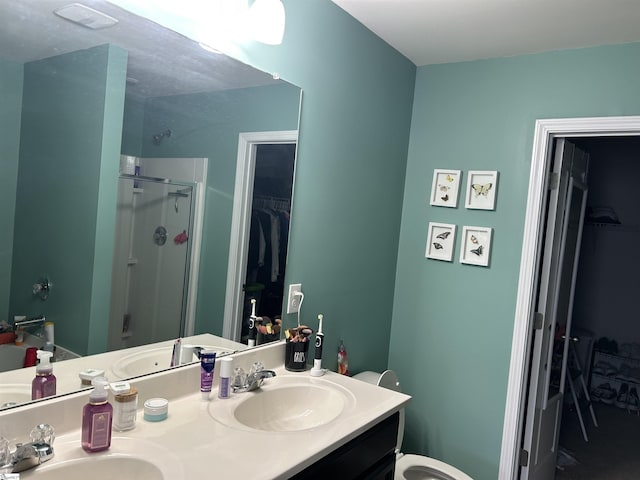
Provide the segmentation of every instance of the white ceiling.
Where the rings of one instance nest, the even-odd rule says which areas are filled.
[[[547,51],[640,41],[640,0],[332,0],[338,5],[418,66],[509,56]]]

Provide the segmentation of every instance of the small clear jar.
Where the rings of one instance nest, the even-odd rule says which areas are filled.
[[[130,387],[129,391],[114,392],[113,417],[113,423],[112,428],[117,431],[127,431],[133,429],[135,426],[137,415],[138,394],[135,387]]]

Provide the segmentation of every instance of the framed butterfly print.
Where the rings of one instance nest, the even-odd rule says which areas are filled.
[[[434,169],[430,201],[430,205],[456,208],[457,206],[461,174],[461,170],[454,170]]]
[[[462,233],[462,238],[460,256],[460,263],[482,266],[488,266],[491,249],[492,228],[485,227],[463,226]]]
[[[498,171],[468,171],[466,199],[465,206],[468,209],[472,209],[495,210],[495,202],[498,180]]]
[[[440,223],[430,222],[428,226],[428,231],[426,251],[425,255],[427,258],[451,262],[453,258],[453,253],[455,242],[456,225]]]

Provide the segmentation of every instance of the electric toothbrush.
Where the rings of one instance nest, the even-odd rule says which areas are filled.
[[[314,362],[313,366],[310,372],[311,376],[318,377],[324,375],[325,371],[321,368],[322,351],[324,335],[322,329],[323,315],[319,313],[318,318],[319,322],[319,326],[318,330],[316,334],[315,349]]]
[[[252,310],[249,321],[248,347],[256,347],[256,336],[257,332],[256,319],[256,302],[255,297],[251,299]]]

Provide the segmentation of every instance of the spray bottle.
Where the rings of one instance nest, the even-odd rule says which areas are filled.
[[[340,341],[340,345],[338,349],[338,373],[349,376],[347,352],[342,339]]]

